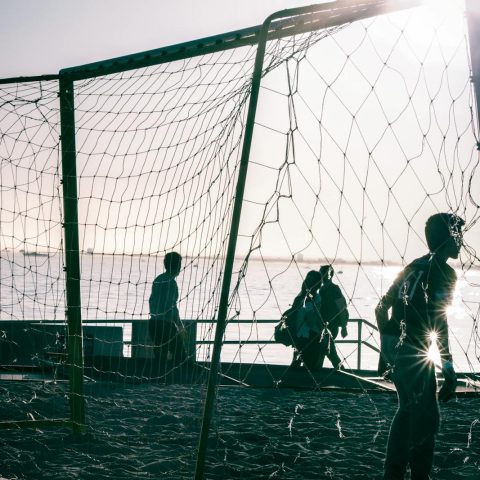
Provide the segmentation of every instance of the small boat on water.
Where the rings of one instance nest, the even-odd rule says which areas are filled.
[[[50,255],[46,252],[32,251],[27,251],[22,249],[20,252],[21,253],[25,256],[45,257],[47,257]]]

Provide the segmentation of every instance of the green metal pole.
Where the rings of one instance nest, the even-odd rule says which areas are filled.
[[[286,10],[274,13],[265,20],[260,31],[252,79],[251,91],[239,170],[228,245],[223,278],[215,336],[204,408],[204,412],[199,442],[195,474],[195,480],[203,480],[206,453],[213,408],[218,380],[218,372],[220,361],[220,357],[228,310],[228,302],[239,226],[247,173],[255,119],[267,40],[270,25],[274,19],[311,11],[312,7]]]
[[[71,418],[74,432],[81,433],[85,431],[85,403],[83,381],[83,346],[81,312],[79,244],[78,233],[78,210],[76,160],[74,103],[74,88],[73,81],[65,78],[60,78],[60,110],[61,132],[62,171],[64,215],[65,254],[66,276],[67,324],[68,330],[67,352],[70,369],[70,400]]]
[[[472,81],[475,94],[477,118],[477,142],[479,142],[478,133],[480,121],[480,4],[479,0],[467,0],[466,5],[466,9],[468,26],[472,74]],[[477,146],[480,150],[480,143],[477,143]]]
[[[278,19],[307,14],[321,14],[336,7],[345,8],[351,6],[351,1],[341,1],[283,10],[270,15],[264,22],[260,31],[252,81],[251,91],[239,170],[228,245],[221,291],[216,329],[206,395],[195,470],[195,480],[203,480],[206,453],[209,433],[218,380],[218,374],[223,338],[225,330],[232,273],[245,186],[259,92],[262,74],[263,64],[270,26],[273,21]],[[403,8],[408,8],[419,3],[419,0],[405,0]],[[364,16],[356,11],[354,19],[359,19]],[[388,8],[385,4],[383,13],[387,13]],[[374,5],[367,0],[366,5]],[[350,20],[344,20],[344,23]]]
[[[199,442],[195,475],[195,480],[204,480],[204,469],[208,438],[218,379],[218,369],[220,361],[220,356],[228,309],[228,303],[235,252],[248,167],[249,158],[260,85],[269,26],[271,21],[270,16],[264,23],[260,32],[253,74],[250,98],[244,136],[242,154],[240,163],[228,246],[222,285],[218,316],[205,401],[203,418]]]
[[[77,80],[86,79],[174,61],[250,45],[257,45],[261,25],[174,45],[79,66],[62,69],[59,74]],[[380,15],[399,11],[421,5],[424,0],[337,0],[332,2],[304,7],[298,14],[318,13],[321,9],[328,13],[312,22],[301,17],[288,19],[272,26],[269,31],[269,39],[289,37],[296,34],[300,34],[349,22],[374,17]],[[294,15],[282,15],[285,17]]]

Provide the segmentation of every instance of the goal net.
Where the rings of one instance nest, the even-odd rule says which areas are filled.
[[[258,28],[60,72],[60,78],[72,81],[76,166],[81,313],[83,339],[83,392],[69,391],[64,383],[69,377],[66,264],[63,196],[65,176],[61,161],[59,86],[58,80],[0,83],[0,244],[1,266],[0,357],[5,398],[0,420],[12,424],[23,420],[60,422],[68,416],[68,397],[80,395],[85,399],[89,447],[64,446],[65,456],[72,447],[79,454],[67,460],[73,472],[125,476],[183,478],[192,476],[220,304],[225,296],[228,307],[220,359],[219,382],[232,387],[217,391],[207,463],[208,478],[292,478],[304,468],[325,476],[348,475],[348,468],[322,457],[318,471],[309,464],[322,448],[321,436],[330,431],[333,447],[354,449],[362,414],[344,429],[344,417],[355,403],[341,394],[344,410],[322,389],[338,379],[328,357],[321,372],[291,366],[294,350],[274,341],[274,326],[294,301],[308,272],[330,264],[347,303],[350,320],[345,338],[337,337],[336,348],[343,367],[352,374],[345,385],[362,393],[360,403],[373,414],[365,438],[373,450],[381,450],[388,431],[388,400],[367,393],[372,388],[392,389],[375,379],[380,347],[373,309],[403,266],[428,251],[424,237],[425,219],[437,212],[453,212],[465,219],[464,249],[454,267],[459,278],[449,313],[449,334],[455,369],[466,374],[461,385],[475,388],[480,370],[479,335],[479,188],[477,118],[463,2],[445,2],[395,12],[391,2],[378,1],[313,15],[305,14],[273,22],[264,57],[230,290],[222,292],[241,162],[259,33]],[[149,300],[155,278],[164,271],[164,256],[171,251],[182,254],[182,268],[176,280],[186,356],[179,362],[158,362],[149,328]],[[51,439],[42,438],[24,467],[15,453],[27,450],[32,440],[12,430],[2,445],[9,459],[0,475],[47,472],[63,461],[51,460]],[[302,415],[316,410],[317,402],[323,402],[325,427],[309,424]],[[467,473],[476,468],[467,450],[444,469],[463,468]],[[267,433],[255,432],[255,425],[239,423],[242,405]],[[466,406],[460,429],[471,436],[476,424]],[[248,386],[274,387],[275,395],[236,388]],[[292,389],[280,394],[280,386],[313,389],[301,399]],[[253,408],[264,403],[274,417],[271,423]],[[287,454],[276,444],[274,433],[292,448]],[[372,460],[376,472],[381,466],[381,454]],[[358,475],[373,474],[363,463]]]

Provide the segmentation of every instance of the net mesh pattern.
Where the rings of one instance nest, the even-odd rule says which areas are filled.
[[[326,358],[324,374],[291,366],[293,350],[274,341],[274,326],[293,301],[309,271],[332,264],[335,279],[346,299],[350,316],[347,336],[336,340],[337,353],[373,419],[372,445],[386,434],[385,405],[367,392],[378,380],[361,380],[357,372],[377,369],[379,338],[373,309],[403,266],[428,251],[424,237],[425,220],[441,210],[455,213],[466,220],[463,253],[454,265],[459,281],[448,313],[450,341],[456,370],[467,374],[475,385],[480,367],[478,320],[478,242],[479,192],[476,107],[471,82],[467,33],[462,5],[456,2],[446,9],[423,7],[267,42],[229,301],[228,320],[221,352],[220,381],[233,386],[304,387],[315,390],[303,404],[293,393],[267,401],[293,445],[294,454],[278,453],[272,438],[256,438],[275,467],[267,475],[259,460],[258,477],[292,478],[299,473],[303,449],[314,448],[327,430],[344,443],[344,410],[328,410],[329,426],[317,428],[302,422],[302,413],[310,412],[320,391],[336,373]],[[114,452],[128,474],[182,478],[192,474],[221,290],[257,46],[242,47],[74,82],[81,306],[87,423],[99,442],[115,436]],[[68,363],[66,359],[65,288],[58,82],[48,81],[0,86],[1,230],[1,375],[26,379],[18,364],[41,365],[41,383],[25,384],[6,396],[0,420],[45,419],[68,415]],[[149,332],[149,300],[154,279],[164,271],[164,256],[175,250],[184,257],[177,279],[179,312],[188,356],[179,364],[157,362]],[[239,410],[225,407],[237,393],[219,389],[214,414],[210,477],[242,474],[236,447],[251,440],[242,424],[240,435],[229,429]],[[149,453],[141,460],[129,464],[136,447],[147,453],[147,437],[167,446],[159,463]],[[113,460],[84,450],[92,477]],[[475,469],[468,448],[456,467]],[[468,415],[463,428],[475,433],[475,419]],[[145,416],[132,411],[137,394]],[[111,425],[136,431],[130,439]],[[333,475],[336,465],[323,464],[324,474]],[[161,405],[149,403],[153,393],[162,398]],[[43,464],[41,460],[28,464],[30,473]],[[304,438],[293,438],[299,424]],[[257,393],[243,394],[258,402]],[[194,426],[184,429],[186,416]],[[11,436],[12,445],[22,445]],[[249,451],[248,459],[259,459]]]

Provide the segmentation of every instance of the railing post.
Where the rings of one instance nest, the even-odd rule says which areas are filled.
[[[478,0],[467,0],[466,5],[466,10],[468,27],[470,50],[472,74],[472,81],[475,95],[477,119],[477,123],[480,123],[480,4]],[[480,151],[480,142],[476,145]],[[479,132],[478,131],[479,125],[477,125],[477,137]],[[479,142],[478,136],[476,141]]]
[[[60,106],[61,138],[64,221],[66,288],[66,308],[68,335],[67,346],[67,352],[70,371],[70,400],[71,418],[74,432],[81,433],[85,430],[85,402],[83,384],[83,346],[81,312],[79,243],[78,234],[78,210],[76,160],[74,98],[74,86],[72,80],[60,77]]]
[[[361,371],[361,358],[362,338],[362,329],[363,323],[362,319],[358,319],[358,327],[357,332],[358,330],[357,347],[357,369]]]

